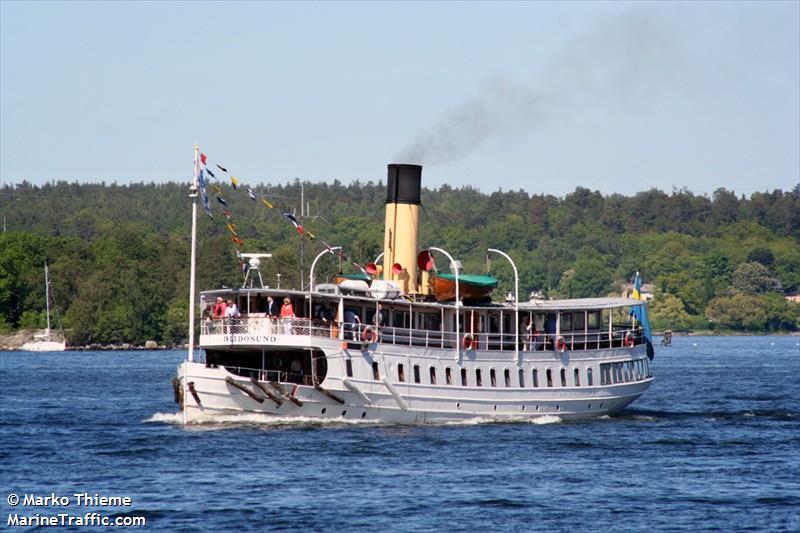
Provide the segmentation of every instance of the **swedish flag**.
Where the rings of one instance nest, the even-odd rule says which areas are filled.
[[[654,350],[652,342],[652,332],[647,313],[646,305],[640,304],[631,307],[630,313],[639,321],[643,329],[644,336],[647,346],[647,351],[648,357],[652,360],[654,357]],[[638,271],[636,273],[633,291],[631,297],[638,300],[645,300],[641,293],[641,279]]]

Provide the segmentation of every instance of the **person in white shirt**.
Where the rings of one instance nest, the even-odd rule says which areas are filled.
[[[227,300],[227,306],[225,312],[226,332],[230,334],[231,330],[232,318],[237,318],[241,316],[237,306],[232,300]]]

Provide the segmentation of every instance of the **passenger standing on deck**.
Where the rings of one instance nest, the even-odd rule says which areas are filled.
[[[284,334],[288,335],[292,335],[292,321],[295,317],[295,315],[292,304],[289,298],[287,297],[283,299],[283,304],[280,310],[280,316],[283,323],[284,330]]]
[[[225,302],[221,296],[218,296],[215,304],[213,308],[212,313],[213,318],[218,319],[224,318],[227,306]]]
[[[225,313],[225,329],[226,333],[231,333],[231,327],[234,318],[237,318],[241,316],[237,306],[233,301],[229,299],[226,304]]]
[[[555,350],[556,348],[556,342],[557,318],[555,313],[548,313],[546,318],[545,329],[546,336],[547,342],[551,343],[549,347],[550,349]]]
[[[522,343],[524,344],[523,351],[529,351],[533,350],[533,340],[534,334],[533,323],[530,317],[526,318],[525,332],[525,336],[526,342]]]
[[[279,316],[280,309],[279,308],[278,303],[274,301],[274,299],[270,296],[267,297],[268,305],[267,314],[269,318],[275,318]]]
[[[216,333],[220,333],[222,328],[221,329],[222,322],[225,317],[227,305],[221,296],[216,297],[216,302],[212,310],[212,318],[217,321],[215,324]]]
[[[346,309],[344,315],[344,323],[345,333],[350,333],[351,338],[354,340],[358,340],[360,333],[360,328],[361,322],[360,318],[357,313],[350,309]]]

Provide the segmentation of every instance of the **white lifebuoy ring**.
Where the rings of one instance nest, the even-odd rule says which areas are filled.
[[[624,346],[627,347],[633,347],[634,345],[634,338],[631,332],[629,331],[625,334],[624,341]]]
[[[564,352],[566,348],[567,345],[563,336],[559,336],[556,341],[555,346],[556,350],[560,352]]]
[[[367,326],[362,332],[362,342],[368,342],[372,343],[376,342],[378,337],[377,333],[371,326]]]
[[[463,346],[464,350],[469,350],[472,348],[473,344],[473,340],[472,335],[468,334],[464,336],[463,341]]]

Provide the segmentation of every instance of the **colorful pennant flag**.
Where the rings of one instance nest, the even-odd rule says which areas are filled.
[[[205,166],[207,161],[207,157],[206,154],[202,153],[200,155],[201,164]]]
[[[271,209],[274,207],[272,203],[267,200],[267,199],[262,197],[261,200],[264,205],[268,208]]]
[[[300,235],[304,235],[304,229],[302,225],[296,219],[293,214],[289,213],[283,213],[284,217],[288,219],[295,227],[297,231]]]
[[[218,164],[216,164],[217,168],[218,168],[222,171],[226,173],[228,172],[227,169]]]
[[[239,182],[238,180],[235,176],[231,176],[230,178],[231,180],[231,184],[234,189],[234,190],[238,190],[238,186]]]
[[[250,186],[247,186],[247,191],[250,198],[255,202],[257,199],[257,198],[254,192]]]
[[[238,245],[239,246],[243,246],[244,243],[243,242],[238,236],[232,236],[232,241]]]
[[[218,202],[222,204],[223,205],[227,206],[227,202],[225,201],[223,197],[219,196],[216,197],[216,198]]]

